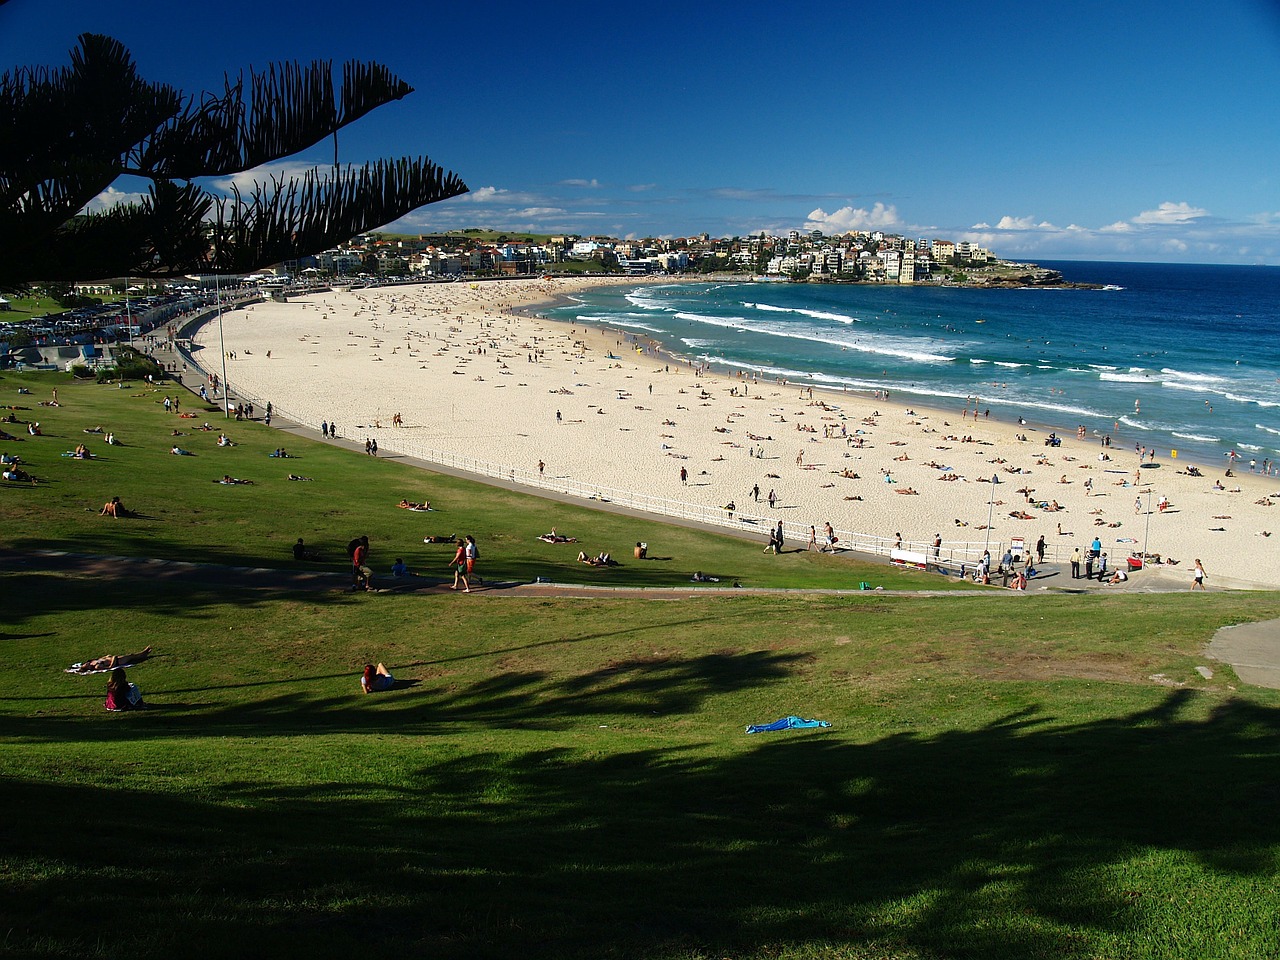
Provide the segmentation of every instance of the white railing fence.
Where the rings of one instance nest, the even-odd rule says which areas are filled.
[[[587,503],[604,504],[758,536],[763,544],[780,519],[774,514],[755,513],[755,503],[745,510],[700,504],[558,476],[548,477],[536,470],[492,462],[415,443],[412,437],[398,430],[379,434],[379,453],[388,452],[483,477],[579,499]],[[925,554],[928,562],[958,573],[963,565],[971,570],[989,549],[994,571],[1011,541],[995,538],[970,541],[946,541],[935,551],[932,540],[914,541],[835,528],[838,548],[885,558],[895,549]],[[809,525],[782,519],[784,539],[792,545],[809,543]],[[273,401],[273,416],[317,430],[319,425]],[[231,394],[253,405],[257,416],[265,411],[267,399],[236,390],[232,384]],[[1060,563],[1073,547],[1046,544],[1045,562]],[[191,352],[182,350],[187,363],[208,376]],[[1033,551],[1035,542],[1030,536],[1024,540],[1025,549]],[[824,544],[824,530],[818,527],[818,544]]]

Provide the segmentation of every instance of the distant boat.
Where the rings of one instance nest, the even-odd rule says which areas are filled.
[[[980,323],[984,323],[987,321],[983,318],[980,318],[975,321],[975,323],[982,324]]]

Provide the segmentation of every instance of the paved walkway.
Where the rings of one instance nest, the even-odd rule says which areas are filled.
[[[1242,683],[1280,690],[1280,619],[1224,627],[1217,631],[1207,648],[1208,656],[1231,665]]]
[[[199,587],[222,586],[249,589],[330,592],[349,592],[351,580],[346,573],[223,565],[143,558],[76,554],[62,551],[40,550],[24,553],[0,548],[0,571],[11,573],[44,571],[90,579],[146,579],[153,582],[186,584]],[[472,585],[472,594],[495,596],[675,600],[716,595],[864,595],[864,591],[714,587],[678,588],[639,588],[550,583],[486,582]],[[1225,627],[1217,632],[1205,651],[1209,657],[1231,665],[1242,683],[1280,690],[1280,619]],[[381,592],[440,594],[449,592],[449,582],[417,577],[400,580],[379,577]],[[961,591],[874,591],[881,596],[939,596],[953,599],[1034,596],[998,589]]]

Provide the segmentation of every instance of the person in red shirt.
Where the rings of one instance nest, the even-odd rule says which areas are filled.
[[[352,563],[353,590],[358,590],[362,588],[367,591],[373,590],[371,583],[372,570],[368,563],[369,540],[366,534],[353,542]]]

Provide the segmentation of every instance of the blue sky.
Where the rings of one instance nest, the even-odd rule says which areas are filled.
[[[310,4],[14,0],[0,7],[0,66],[63,64],[80,31],[111,34],[131,48],[143,75],[193,92],[220,84],[224,72],[278,60],[371,59],[385,63],[417,89],[340,134],[342,162],[422,154],[464,177],[472,194],[424,208],[393,226],[407,233],[465,227],[630,236],[737,235],[768,231],[872,229],[984,243],[1003,256],[1030,259],[1097,259],[1280,264],[1280,4],[1256,0],[1043,4],[767,4],[707,2],[682,6],[534,3],[360,5],[319,0]],[[325,163],[332,155],[327,143],[293,164]]]

